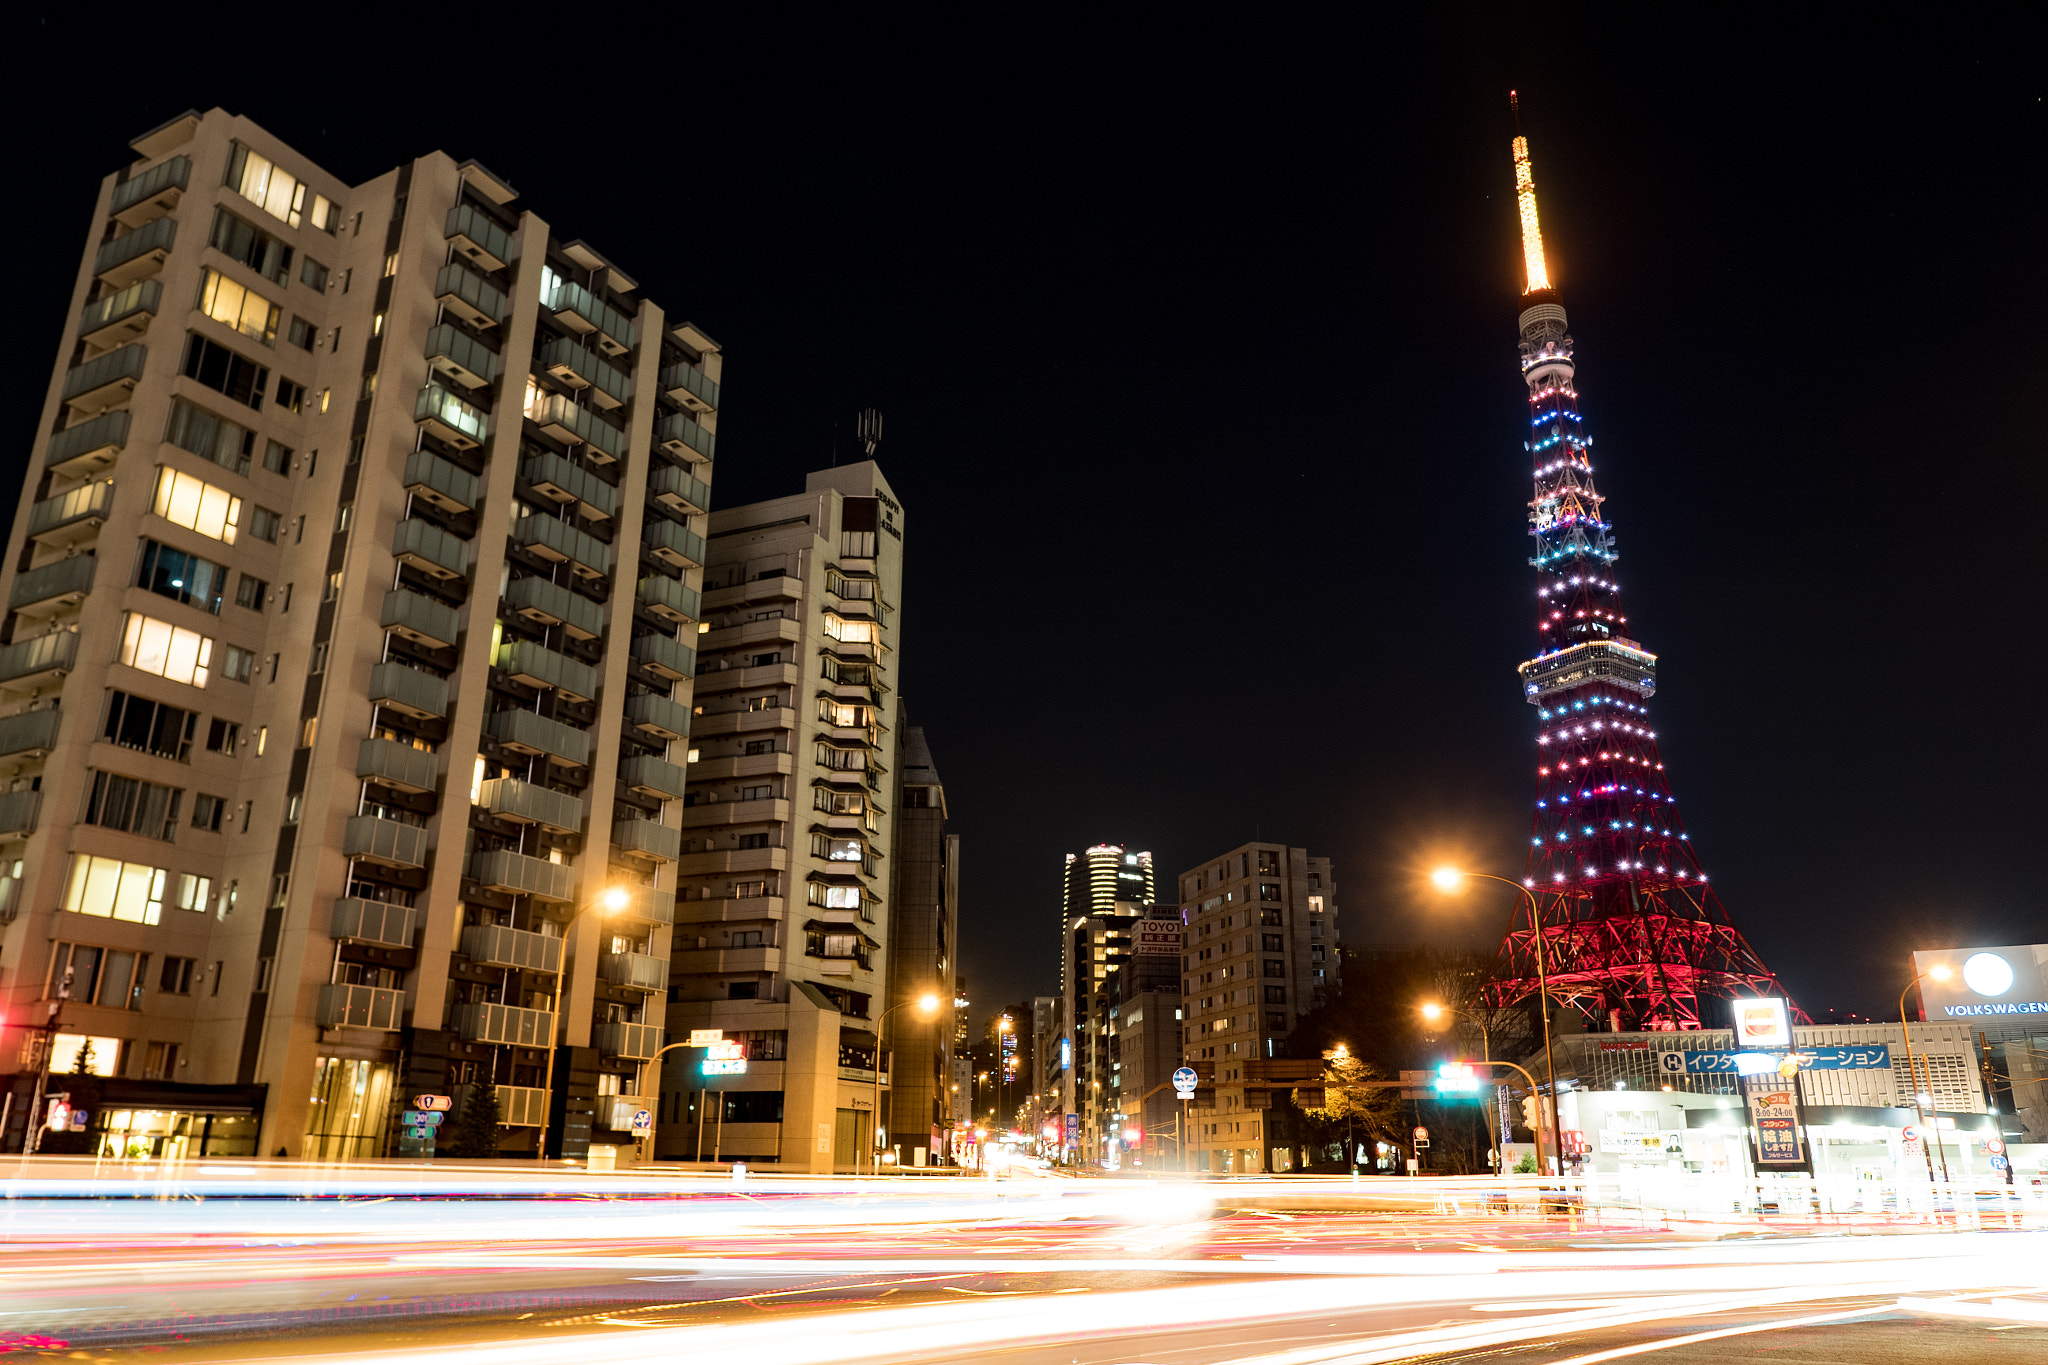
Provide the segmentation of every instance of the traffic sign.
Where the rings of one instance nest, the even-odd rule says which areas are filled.
[[[722,1030],[717,1028],[709,1029],[693,1029],[689,1035],[688,1046],[694,1048],[701,1048],[708,1047],[723,1040]]]
[[[415,1140],[430,1141],[435,1140],[435,1128],[422,1126],[407,1128],[406,1136]]]
[[[414,1110],[446,1112],[452,1109],[452,1099],[444,1095],[426,1094],[413,1097],[411,1106]]]
[[[2000,1154],[1991,1157],[1989,1162],[1991,1169],[1998,1171],[2004,1171],[2008,1169],[2008,1159]]]
[[[1429,1130],[1423,1126],[1416,1126],[1413,1130],[1412,1136],[1419,1141],[1427,1141],[1429,1134]]]
[[[2005,1150],[2005,1145],[2000,1138],[1991,1138],[1985,1144],[1985,1150],[1992,1155],[2002,1154]]]
[[[401,1123],[408,1126],[431,1128],[439,1127],[449,1115],[441,1112],[408,1110],[401,1113]]]
[[[646,1109],[639,1109],[634,1112],[630,1121],[631,1131],[637,1134],[643,1134],[651,1131],[653,1124],[651,1112]]]
[[[1917,1140],[1920,1136],[1918,1128],[1912,1125],[1907,1125],[1902,1130],[1902,1139],[1907,1142],[1911,1142]]]
[[[1177,1069],[1173,1074],[1171,1080],[1178,1097],[1184,1100],[1192,1098],[1198,1086],[1198,1076],[1195,1070],[1189,1067],[1184,1066]]]

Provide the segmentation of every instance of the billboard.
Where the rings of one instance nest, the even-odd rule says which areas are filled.
[[[1744,1087],[1752,1124],[1756,1134],[1756,1162],[1760,1167],[1797,1167],[1805,1164],[1797,1090],[1795,1086],[1774,1075],[1748,1078]]]
[[[1734,1016],[1735,1041],[1740,1048],[1777,1047],[1790,1047],[1792,1043],[1791,1026],[1786,1000],[1780,998],[1736,998],[1731,1003]]]
[[[1883,1069],[1891,1066],[1889,1047],[1885,1043],[1801,1048],[1795,1054],[1801,1069],[1832,1070]],[[1744,1074],[1742,1065],[1738,1060],[1745,1053],[1729,1050],[1673,1050],[1657,1052],[1659,1073],[1665,1075],[1704,1074]]]
[[[1925,978],[1919,982],[1925,1017],[1930,1021],[1986,1019],[2014,1016],[2022,1018],[2048,1016],[2048,944],[1914,952],[1914,971]],[[1927,973],[1942,967],[1948,968],[1947,980],[1938,980]]]
[[[1177,920],[1146,919],[1135,923],[1133,937],[1133,953],[1139,956],[1157,955],[1178,957],[1182,952],[1183,925]]]

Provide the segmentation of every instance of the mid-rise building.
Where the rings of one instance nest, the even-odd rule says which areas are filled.
[[[951,1088],[956,1033],[954,971],[958,929],[959,837],[949,831],[945,787],[934,764],[923,727],[905,725],[898,730],[893,763],[896,779],[894,844],[890,875],[888,1007],[895,1013],[889,1034],[891,1097],[884,1139],[900,1162],[919,1165],[946,1158],[954,1119]],[[916,1003],[928,994],[941,1000],[937,1013],[927,1019]]]
[[[636,281],[589,242],[560,237],[502,176],[436,151],[351,185],[245,118],[214,108],[152,129],[100,188],[0,579],[0,746],[7,790],[0,797],[0,981],[11,1000],[61,1003],[54,1033],[9,1031],[4,1057],[25,1074],[91,1054],[101,1090],[94,1149],[133,1155],[253,1154],[335,1159],[427,1150],[397,1137],[404,1096],[493,1084],[503,1111],[502,1152],[580,1157],[595,1143],[629,1150],[662,1042],[675,864],[722,357],[711,337],[644,297]]]
[[[1069,985],[1071,932],[1074,921],[1088,915],[1112,913],[1117,903],[1150,904],[1157,898],[1151,853],[1134,852],[1121,845],[1100,844],[1077,854],[1066,854],[1062,888],[1062,906],[1060,926],[1062,990]]]
[[[1171,1077],[1183,1062],[1182,948],[1186,937],[1178,906],[1155,906],[1140,920],[1130,958],[1110,976],[1109,1003],[1100,1027],[1105,1040],[1097,1046],[1107,1057],[1106,1104],[1110,1129],[1104,1152],[1122,1165],[1136,1164],[1161,1169],[1182,1169],[1185,1152],[1181,1105],[1171,1087]]]
[[[693,753],[682,816],[674,971],[667,995],[675,1036],[706,1029],[740,1045],[745,1072],[706,1075],[699,1061],[671,1070],[661,1101],[656,1154],[665,1159],[694,1159],[697,1128],[717,1131],[720,1157],[807,1171],[868,1169],[876,1151],[877,1083],[886,1106],[889,1080],[879,1034],[889,981],[890,855],[894,837],[897,621],[903,559],[903,510],[873,461],[812,472],[801,494],[719,511],[711,521]],[[916,1023],[908,1008],[887,1022],[891,1040]],[[942,996],[950,971],[930,984]]]

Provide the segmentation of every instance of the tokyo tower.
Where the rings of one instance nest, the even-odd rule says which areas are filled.
[[[1687,1030],[1724,1023],[1701,1018],[1701,1000],[1785,993],[1726,914],[1696,858],[1670,793],[1649,703],[1655,691],[1656,657],[1634,638],[1615,577],[1616,555],[1579,410],[1567,316],[1546,269],[1526,137],[1511,143],[1527,281],[1519,323],[1521,366],[1529,396],[1534,489],[1528,521],[1535,548],[1538,654],[1518,667],[1526,700],[1538,710],[1537,797],[1522,905],[1499,951],[1484,997],[1503,1008],[1539,995],[1539,966],[1552,995],[1573,1004],[1596,1030]]]

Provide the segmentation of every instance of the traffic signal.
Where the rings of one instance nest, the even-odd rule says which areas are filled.
[[[1542,1126],[1540,1099],[1531,1094],[1520,1101],[1523,1118],[1523,1126],[1534,1132],[1539,1131]]]
[[[1475,1067],[1471,1063],[1457,1062],[1440,1063],[1434,1087],[1439,1097],[1476,1095],[1480,1088],[1480,1081]]]

